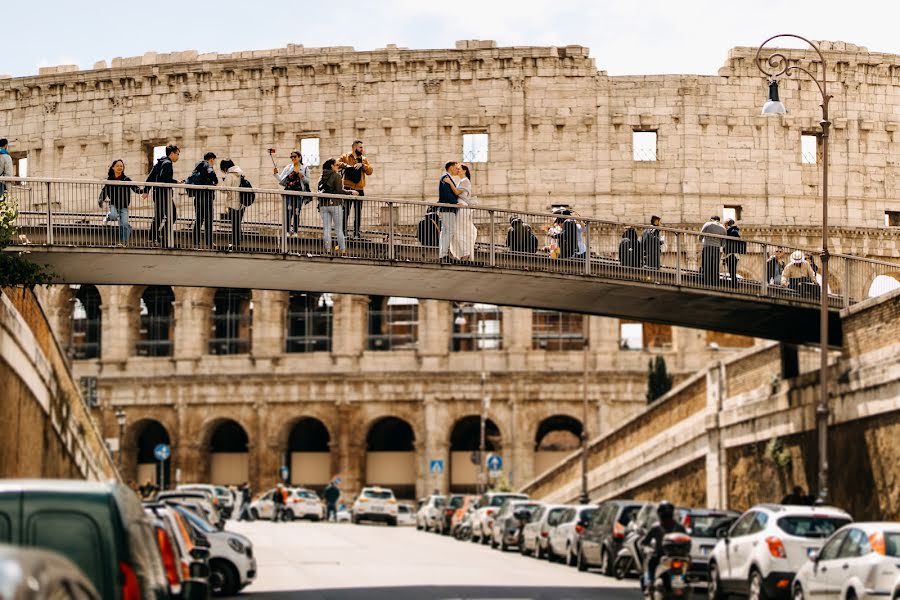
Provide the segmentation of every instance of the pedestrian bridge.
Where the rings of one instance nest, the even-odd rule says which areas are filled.
[[[349,239],[345,254],[325,251],[321,220],[310,195],[258,189],[253,204],[242,210],[240,240],[234,238],[225,188],[218,188],[213,204],[212,231],[193,232],[197,204],[186,192],[194,186],[171,185],[171,199],[161,224],[154,220],[155,203],[151,199],[132,194],[127,244],[117,223],[103,222],[106,209],[97,205],[104,181],[29,179],[10,180],[10,197],[18,204],[18,237],[5,252],[28,251],[30,260],[50,266],[56,282],[71,283],[229,287],[400,296],[560,310],[726,332],[794,343],[819,343],[819,286],[780,287],[766,278],[766,262],[775,248],[763,240],[744,240],[743,247],[723,246],[724,251],[739,250],[733,282],[723,253],[713,262],[719,269],[700,273],[703,244],[697,232],[660,228],[662,242],[657,265],[621,241],[628,224],[578,217],[583,254],[553,228],[558,215],[527,213],[475,206],[458,213],[459,227],[473,236],[457,251],[468,259],[444,263],[438,259],[437,226],[425,218],[430,202],[365,197],[359,238]],[[829,262],[830,345],[842,345],[839,311],[897,283],[900,265],[834,254]],[[524,236],[508,235],[509,221],[515,216],[531,226],[540,247],[560,245],[561,257],[541,249],[522,251]],[[304,204],[295,215],[286,213],[292,196]],[[632,225],[640,235],[645,225]]]

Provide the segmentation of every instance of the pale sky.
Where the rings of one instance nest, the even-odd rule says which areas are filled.
[[[453,48],[459,39],[494,39],[501,45],[581,45],[589,47],[599,69],[614,75],[679,73],[692,74],[715,74],[733,46],[755,46],[774,33],[791,32],[816,40],[841,40],[881,52],[900,54],[900,3],[896,0],[820,1],[798,0],[715,1],[705,0],[457,0],[450,2],[430,0],[373,0],[341,3],[300,0],[215,0],[199,2],[63,0],[3,0],[0,15],[3,23],[0,50],[0,73],[21,76],[36,74],[39,66],[74,64],[87,69],[100,60],[141,55],[148,51],[166,52],[188,50],[223,52],[277,48],[293,43],[308,47],[351,46],[358,50],[371,50],[391,44],[412,48]]]

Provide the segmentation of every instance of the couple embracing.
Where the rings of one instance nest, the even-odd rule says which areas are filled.
[[[473,222],[473,214],[469,207],[477,204],[477,200],[473,194],[469,168],[463,164],[453,161],[445,164],[445,171],[440,180],[438,204],[452,205],[438,208],[441,220],[439,248],[439,260],[448,260],[450,254],[460,260],[469,260],[473,259],[477,230]]]

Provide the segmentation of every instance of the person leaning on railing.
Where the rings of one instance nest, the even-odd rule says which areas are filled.
[[[332,249],[332,238],[331,229],[333,223],[335,230],[339,248],[342,253],[346,251],[346,236],[343,225],[344,213],[344,200],[339,198],[318,198],[318,206],[323,222],[323,237],[325,253],[330,253]],[[359,191],[345,188],[339,170],[338,161],[330,157],[323,165],[321,177],[317,188],[320,193],[327,194],[359,196]]]
[[[799,288],[801,283],[810,283],[818,286],[816,275],[810,263],[804,260],[803,251],[797,250],[791,254],[791,261],[785,268],[781,276],[781,284],[795,290]]]

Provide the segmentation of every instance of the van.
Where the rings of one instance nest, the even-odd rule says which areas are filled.
[[[57,552],[69,559],[80,568],[103,598],[118,600],[169,600],[168,586],[153,531],[136,494],[123,484],[48,479],[44,480],[0,480],[0,543],[39,548]]]

